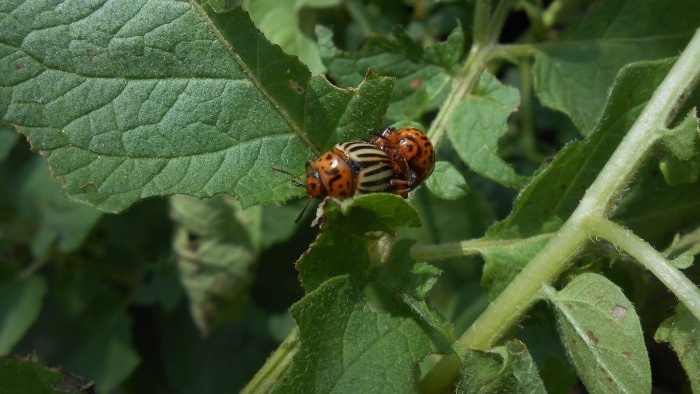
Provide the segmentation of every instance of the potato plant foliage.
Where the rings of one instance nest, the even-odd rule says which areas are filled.
[[[564,393],[583,388],[592,393],[700,392],[700,271],[694,259],[700,252],[700,133],[697,109],[700,98],[700,2],[643,0],[299,1],[239,0],[1,0],[0,5],[0,339],[0,393],[92,392],[253,393],[406,393],[481,392]],[[339,142],[365,139],[389,126],[425,129],[437,150],[435,172],[407,199],[384,193],[314,203],[298,226],[293,222],[305,203],[306,191],[276,167],[304,177],[304,164]]]

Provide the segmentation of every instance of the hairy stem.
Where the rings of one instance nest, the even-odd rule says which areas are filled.
[[[670,264],[669,260],[645,241],[629,230],[624,228],[618,224],[604,218],[592,217],[588,221],[593,235],[606,239],[633,257],[642,265],[656,276],[688,309],[696,318],[700,321],[700,289],[694,284],[679,270]]]
[[[242,394],[255,393],[266,393],[271,392],[272,388],[281,381],[284,375],[288,370],[291,365],[292,360],[299,348],[299,330],[296,326],[285,340],[268,359],[264,365],[241,391]]]

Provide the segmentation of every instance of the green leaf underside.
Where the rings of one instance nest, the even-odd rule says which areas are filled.
[[[43,305],[43,299],[47,289],[46,281],[41,277],[31,277],[27,279],[9,282],[0,286],[0,355],[8,354],[16,343],[24,336],[31,325],[36,320]]]
[[[430,340],[413,319],[374,311],[367,304],[349,276],[338,276],[327,281],[293,306],[292,313],[299,323],[301,346],[293,361],[292,367],[285,379],[274,391],[275,393],[326,392],[357,392],[368,393],[413,392],[416,375],[416,364],[430,352]]]
[[[472,393],[546,393],[544,385],[539,375],[537,368],[524,344],[518,340],[508,341],[505,345],[487,351],[470,349],[456,343],[455,349],[462,363],[462,373],[456,391],[461,394]]]
[[[592,392],[617,392],[622,393],[637,392],[642,393],[651,391],[651,371],[639,320],[633,306],[618,287],[604,277],[596,274],[588,273],[577,276],[564,289],[557,293],[551,292],[548,297],[555,307],[558,326],[563,343],[570,357],[587,389]]]
[[[321,232],[308,251],[301,256],[296,265],[303,285],[308,293],[330,278],[347,273],[353,273],[360,276],[365,275],[370,263],[370,256],[367,249],[367,232],[392,232],[398,227],[416,227],[420,225],[420,220],[414,208],[405,200],[395,195],[383,194],[370,194],[339,202],[334,199],[327,199],[322,208],[325,214]]]
[[[491,179],[507,187],[517,188],[525,181],[524,177],[518,175],[509,164],[502,160],[498,154],[498,141],[508,130],[507,120],[511,113],[516,110],[520,102],[520,96],[517,89],[505,86],[489,73],[483,73],[471,96],[462,102],[458,106],[447,121],[447,134],[460,157],[474,172]]]
[[[252,266],[257,260],[257,254],[252,244],[250,228],[234,218],[240,210],[231,197],[221,196],[205,200],[200,200],[184,196],[172,196],[171,201],[172,217],[179,226],[175,233],[174,248],[178,258],[177,265],[180,276],[180,280],[188,295],[190,310],[197,327],[204,333],[209,333],[219,320],[225,320],[227,312],[238,309],[239,304],[253,278]],[[252,208],[245,211],[249,223],[260,219],[259,211]]]
[[[457,63],[463,53],[464,39],[462,28],[458,25],[449,36],[445,42],[424,48],[416,43],[402,30],[397,30],[389,37],[371,36],[358,52],[346,52],[335,47],[330,29],[320,27],[316,29],[321,56],[330,76],[341,86],[354,86],[363,80],[368,71],[395,77],[396,81],[391,101],[386,114],[388,122],[404,121],[410,119],[418,119],[427,111],[436,107],[445,96],[449,89],[451,80],[448,70]]]
[[[627,64],[638,61],[658,59],[677,55],[684,47],[698,26],[700,11],[700,2],[688,0],[674,2],[673,7],[668,7],[667,3],[654,0],[620,0],[592,3],[587,11],[588,17],[566,34],[562,35],[559,42],[549,43],[539,46],[534,69],[536,92],[544,104],[567,114],[585,136],[591,134],[602,115],[606,97],[618,71]]]
[[[584,141],[573,142],[564,147],[550,163],[535,175],[530,183],[520,194],[510,215],[504,220],[493,226],[488,232],[488,237],[507,238],[529,237],[556,231],[569,216],[578,205],[585,192],[633,123],[648,99],[667,73],[675,59],[659,61],[637,63],[624,68],[617,78],[600,123],[593,134]]]
[[[0,5],[0,15],[6,28],[0,31],[1,66],[10,72],[0,74],[0,113],[7,122],[15,124],[41,154],[45,156],[54,175],[64,183],[67,195],[110,212],[123,209],[142,197],[179,193],[203,197],[225,192],[235,194],[245,206],[263,202],[278,202],[304,193],[292,187],[286,178],[273,176],[271,167],[282,167],[301,172],[304,163],[337,141],[359,137],[379,125],[389,98],[392,81],[375,75],[356,90],[339,90],[320,77],[312,77],[305,66],[265,40],[240,9],[217,15],[205,2],[195,5],[179,1],[132,0],[84,5],[63,2],[56,7],[37,1],[8,1]]]
[[[665,320],[659,327],[656,332],[654,338],[657,342],[667,342],[675,352],[689,379],[691,384],[692,392],[700,392],[700,343],[698,340],[698,333],[700,333],[700,323],[686,308],[679,304],[674,315]]]

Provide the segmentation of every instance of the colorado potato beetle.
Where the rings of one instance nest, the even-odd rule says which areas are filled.
[[[427,135],[422,131],[412,127],[405,127],[398,129],[390,127],[375,135],[370,142],[388,155],[395,176],[391,181],[393,192],[406,198],[409,192],[413,190],[432,173],[435,163],[435,150]]]
[[[300,221],[312,198],[334,197],[340,199],[348,198],[356,195],[380,192],[391,192],[393,187],[391,183],[395,171],[389,158],[385,152],[373,144],[361,140],[336,144],[332,151],[325,152],[316,161],[308,161],[305,166],[305,177],[304,181],[288,171],[273,167],[274,172],[289,174],[296,179],[295,184],[300,187],[305,187],[309,196],[305,206],[295,222]]]

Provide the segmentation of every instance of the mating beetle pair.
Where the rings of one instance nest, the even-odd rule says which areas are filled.
[[[312,198],[333,197],[343,199],[362,194],[381,192],[387,192],[400,195],[404,198],[433,172],[435,161],[435,150],[427,135],[422,131],[412,127],[404,127],[399,129],[389,128],[377,134],[370,141],[355,141],[336,144],[332,151],[325,152],[316,161],[308,161],[305,166],[306,174],[304,182],[295,182],[296,186],[306,187],[309,196],[308,204]],[[274,171],[295,176],[285,170],[275,168]],[[300,220],[306,208],[306,206],[296,221]]]

